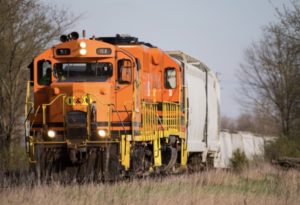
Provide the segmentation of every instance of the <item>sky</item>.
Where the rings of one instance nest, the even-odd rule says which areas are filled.
[[[41,0],[47,4],[54,5],[58,8],[67,9],[75,16],[80,16],[71,30],[78,31],[86,30],[87,37],[96,36],[115,36],[115,34],[129,34],[138,38],[142,41],[149,42],[163,50],[180,50],[200,60],[212,70],[217,73],[221,83],[221,114],[230,117],[237,117],[243,110],[242,106],[237,102],[240,83],[237,78],[237,71],[244,60],[244,52],[253,42],[257,41],[261,38],[263,27],[277,20],[275,8],[282,8],[283,4],[289,2],[286,0],[86,0],[82,1],[66,0]]]

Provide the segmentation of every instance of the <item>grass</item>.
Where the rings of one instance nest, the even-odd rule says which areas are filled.
[[[247,169],[238,174],[237,173],[224,170],[215,170],[189,175],[184,175],[142,180],[125,181],[112,184],[107,184],[63,185],[55,183],[48,185],[44,185],[32,187],[26,186],[20,186],[12,188],[0,189],[0,204],[6,205],[13,204],[35,205],[40,204],[54,205],[67,204],[80,205],[91,204],[112,204],[129,205],[141,204],[145,205],[149,204],[173,204],[187,205],[194,204],[204,204],[208,205],[215,204],[230,204],[234,205],[249,204],[299,204],[300,200],[300,172],[295,170],[283,171],[266,164],[260,164],[255,166],[251,166]]]

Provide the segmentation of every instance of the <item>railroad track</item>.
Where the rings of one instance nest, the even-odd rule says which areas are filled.
[[[40,185],[50,185],[56,183],[67,185],[75,184],[79,184],[98,183],[98,184],[105,183],[113,183],[111,182],[104,182],[100,180],[92,180],[86,179],[81,181],[77,181],[77,179],[73,177],[74,178],[65,178],[65,175],[60,175],[58,178],[57,176],[42,182],[37,180],[33,172],[27,171],[23,171],[21,172],[12,172],[0,173],[0,192],[5,189],[9,189],[19,187],[34,187]],[[153,173],[141,176],[124,176],[119,180],[113,182],[116,182],[135,179],[142,180],[152,178],[150,179],[157,180],[164,180],[162,179],[169,176],[180,175],[186,175],[192,173],[203,171],[207,170],[212,168],[203,168],[203,165],[201,168],[196,171],[190,171],[190,173],[187,171],[183,171],[175,173],[157,173],[153,172]]]

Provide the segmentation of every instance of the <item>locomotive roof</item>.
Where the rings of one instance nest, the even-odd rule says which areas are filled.
[[[110,44],[117,45],[144,45],[151,48],[155,48],[157,47],[152,45],[152,44],[140,41],[139,41],[137,37],[135,37],[127,35],[122,35],[118,34],[114,37],[98,37],[94,39],[105,42]]]

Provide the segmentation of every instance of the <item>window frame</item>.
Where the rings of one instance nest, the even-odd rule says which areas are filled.
[[[52,81],[52,77],[53,73],[52,68],[52,62],[50,60],[42,59],[37,62],[37,84],[40,86],[47,86],[51,85]],[[45,70],[46,73],[44,74],[44,63],[47,62],[51,65],[50,66],[51,72],[50,79],[49,83],[41,83],[42,78],[46,76],[47,74],[47,70],[49,67]]]
[[[114,67],[113,63],[109,61],[105,62],[100,62],[96,61],[98,62],[58,62],[54,64],[54,77],[56,80],[56,82],[62,83],[66,82],[68,83],[77,82],[75,83],[82,82],[104,82],[104,79],[100,79],[100,77],[105,77],[105,81],[109,79],[113,76],[114,71]],[[63,66],[66,65],[66,66],[70,65],[72,66],[76,65],[77,66],[81,64],[86,64],[86,67],[88,63],[93,64],[94,64],[97,66],[97,64],[107,64],[109,67],[110,68],[108,72],[107,70],[107,75],[91,76],[90,77],[95,77],[96,80],[75,81],[70,80],[70,72],[73,72],[72,70],[70,71],[70,69],[63,70]],[[58,69],[57,71],[59,65],[60,65],[61,70],[66,72],[67,75],[66,76],[62,75],[60,76],[58,73]],[[66,79],[62,80],[61,80],[60,77],[63,77]],[[82,76],[84,77],[88,77],[90,76]],[[97,70],[94,71],[97,73]],[[96,79],[99,78],[99,80]],[[99,68],[95,68],[97,69]],[[79,70],[78,72],[80,72]]]
[[[117,80],[119,84],[131,84],[133,80],[133,63],[130,59],[122,58],[124,59],[119,59],[117,63]],[[131,67],[127,67],[125,68],[130,68],[131,75],[130,76],[130,81],[126,81],[122,79],[122,73],[120,69],[121,67],[121,62],[125,62],[123,61],[127,61],[131,63]]]
[[[167,89],[176,89],[177,87],[177,69],[174,67],[166,67],[164,70],[164,88]],[[171,70],[175,71],[175,86],[173,87],[169,84],[167,84],[168,80],[167,81],[168,77],[168,74],[166,73]]]

